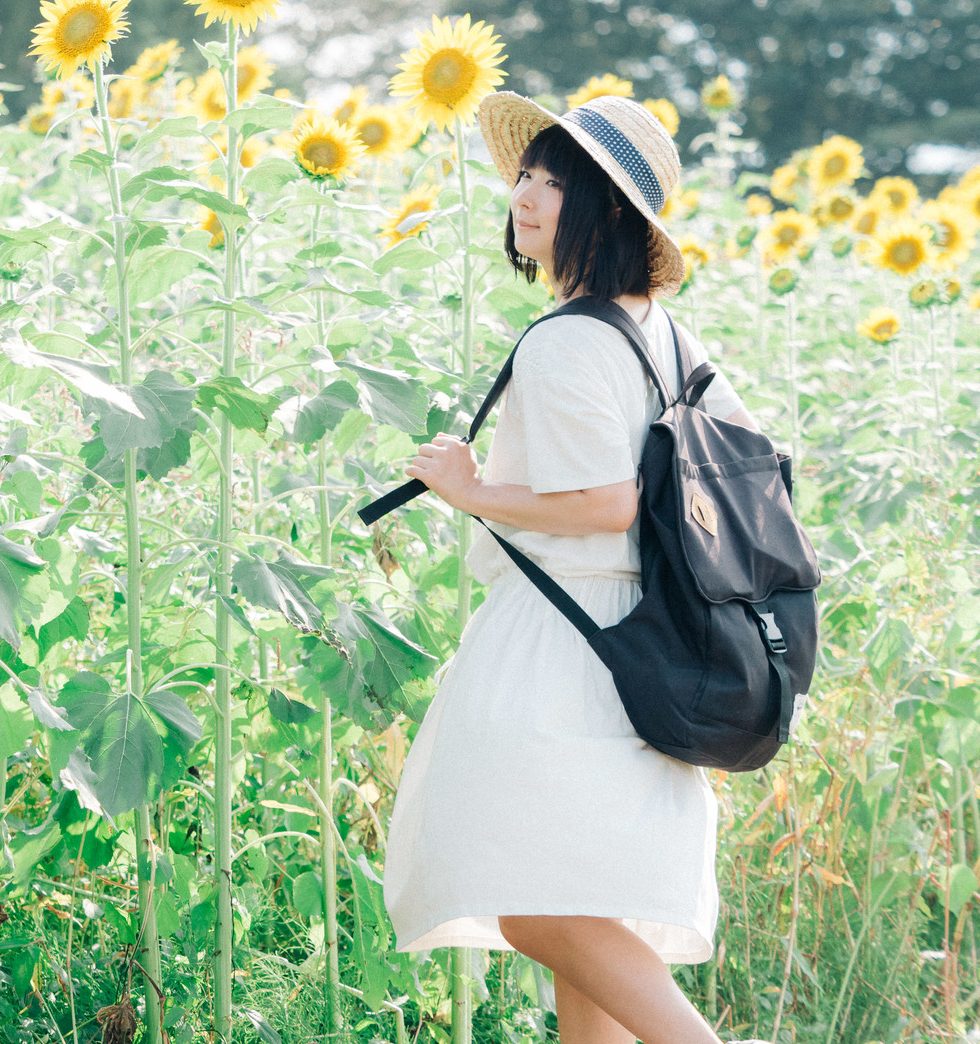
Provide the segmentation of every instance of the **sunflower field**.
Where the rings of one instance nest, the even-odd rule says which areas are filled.
[[[483,594],[464,569],[472,522],[430,495],[366,530],[355,510],[400,481],[418,445],[441,431],[462,433],[518,334],[555,302],[547,283],[516,280],[501,248],[509,200],[473,123],[478,101],[505,81],[505,45],[484,22],[433,17],[378,100],[359,86],[331,113],[276,88],[273,64],[246,40],[279,0],[190,0],[204,20],[193,55],[166,41],[114,70],[110,46],[129,30],[129,0],[43,0],[31,49],[47,75],[42,100],[20,123],[0,123],[0,1040],[24,1042],[523,1042],[559,1039],[549,973],[517,952],[466,950],[399,953],[382,899],[386,827],[403,762],[445,662]],[[858,141],[831,135],[767,173],[736,173],[742,142],[733,115],[744,102],[722,76],[704,84],[701,102],[712,123],[661,214],[685,248],[685,285],[665,306],[705,342],[765,429],[795,458],[795,504],[822,561],[822,642],[809,712],[794,743],[757,774],[710,773],[720,803],[718,948],[708,963],[674,967],[676,980],[722,1035],[808,1044],[979,1041],[980,728],[976,699],[978,603],[972,555],[977,431],[980,167],[923,200],[910,179],[869,177]],[[561,111],[601,94],[633,95],[633,84],[609,74],[546,104]],[[640,99],[673,134],[681,117],[669,98]]]

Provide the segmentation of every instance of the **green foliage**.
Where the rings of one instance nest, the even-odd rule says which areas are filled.
[[[398,1013],[412,1038],[449,1041],[448,953],[397,953],[383,898],[385,829],[408,746],[437,687],[432,673],[460,640],[458,530],[432,493],[366,532],[355,509],[399,481],[418,443],[442,430],[462,433],[518,332],[550,305],[544,287],[514,278],[499,249],[507,203],[489,168],[471,161],[470,252],[477,297],[471,373],[461,358],[460,194],[447,184],[423,234],[390,246],[378,239],[379,210],[397,205],[403,173],[384,166],[344,187],[314,184],[285,156],[266,155],[240,179],[245,202],[232,201],[195,172],[201,127],[183,114],[120,137],[124,235],[114,239],[106,154],[76,139],[0,129],[0,166],[17,171],[0,189],[0,341],[0,754],[5,760],[0,900],[11,921],[0,944],[0,1018],[33,1040],[71,1034],[70,1003],[86,1033],[98,1008],[118,1001],[145,925],[133,894],[137,871],[152,877],[157,931],[163,940],[167,1032],[174,1043],[201,1040],[213,1027],[211,960],[219,892],[215,867],[216,747],[228,726],[236,1031],[291,1044],[327,1036],[325,906],[335,891],[345,1031],[351,1040],[398,1039]],[[720,802],[721,949],[707,964],[674,969],[685,990],[729,1034],[799,1042],[954,1039],[975,1025],[977,842],[976,600],[969,565],[975,410],[966,379],[977,353],[965,301],[903,316],[903,338],[890,348],[857,341],[854,328],[869,306],[905,291],[903,282],[830,249],[831,228],[779,298],[767,292],[753,235],[739,237],[744,254],[707,265],[667,307],[707,344],[764,428],[795,453],[795,503],[817,543],[824,574],[821,662],[799,741],[753,778],[710,776]],[[556,1038],[547,975],[519,954],[474,954],[475,1040],[490,1042]],[[720,247],[755,218],[700,172],[704,210],[681,227]],[[265,95],[223,122],[265,139],[291,124],[296,107]],[[223,247],[210,249],[199,206],[239,230],[241,291],[227,298]],[[122,373],[118,247],[127,279],[132,372]],[[330,726],[331,820],[323,816],[322,737]],[[133,810],[147,806],[153,846],[140,842]],[[226,719],[213,702],[224,671],[232,686]],[[426,141],[401,161],[439,166]],[[321,861],[329,839],[337,845],[335,884]],[[215,490],[224,473],[233,493],[225,516]],[[221,372],[225,346],[233,344],[237,376]],[[208,45],[204,57],[221,65],[222,46]],[[70,924],[71,994],[64,974]],[[223,550],[232,582],[221,588]],[[230,428],[236,452],[221,453]]]

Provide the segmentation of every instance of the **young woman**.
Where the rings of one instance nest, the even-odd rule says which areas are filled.
[[[561,1041],[570,1044],[718,1044],[719,1038],[677,987],[667,964],[704,962],[712,953],[718,906],[714,865],[717,802],[706,772],[651,748],[632,729],[609,673],[579,633],[504,555],[488,532],[478,526],[467,564],[489,593],[466,625],[457,652],[438,672],[439,685],[405,761],[390,825],[383,891],[401,952],[452,946],[518,950],[552,969]],[[636,473],[645,433],[660,409],[656,393],[630,346],[616,329],[588,315],[563,315],[535,325],[520,343],[482,475],[470,444],[443,433],[421,447],[407,470],[453,507],[482,518],[552,575],[602,627],[619,621],[640,600]],[[658,119],[634,101],[610,96],[595,99],[559,117],[511,91],[485,98],[479,119],[492,159],[512,190],[504,248],[514,268],[532,282],[543,268],[560,304],[584,294],[617,302],[641,325],[668,385],[680,388],[668,320],[655,298],[678,292],[683,275],[682,255],[656,214],[679,177],[677,150]],[[719,373],[704,396],[710,413],[753,425],[728,381]],[[699,363],[705,349],[681,327]]]

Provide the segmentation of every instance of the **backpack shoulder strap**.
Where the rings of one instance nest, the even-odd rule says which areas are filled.
[[[471,443],[501,396],[512,375],[514,359],[518,348],[529,331],[541,322],[553,317],[567,313],[568,304],[542,316],[530,323],[519,338],[478,410],[463,441]],[[358,510],[357,514],[365,525],[370,525],[394,510],[427,491],[428,487],[420,479],[412,479]]]

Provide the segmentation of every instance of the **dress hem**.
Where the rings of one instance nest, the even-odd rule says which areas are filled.
[[[464,909],[441,917],[406,943],[398,943],[395,948],[396,952],[413,952],[428,953],[435,949],[459,947],[493,950],[517,951],[498,933],[490,939],[462,933],[452,935],[453,942],[442,942],[430,945],[419,945],[420,941],[443,925],[455,920],[466,918],[539,915],[544,916],[586,916],[605,917],[651,923],[679,928],[696,934],[702,941],[702,948],[694,950],[662,952],[654,950],[665,964],[697,964],[707,962],[714,954],[714,944],[696,928],[668,917],[660,917],[647,911],[641,914],[623,913],[619,910],[599,913],[592,910],[585,914],[579,909],[562,909],[548,912],[537,908],[533,910],[523,909],[477,913]],[[642,940],[640,933],[631,928]]]

